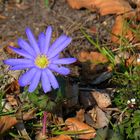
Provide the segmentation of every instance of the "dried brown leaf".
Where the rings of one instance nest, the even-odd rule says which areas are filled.
[[[6,85],[5,90],[6,94],[15,93],[19,93],[20,88],[19,84],[17,80],[15,80],[10,83],[11,84]]]
[[[92,94],[92,95],[96,101],[98,106],[101,108],[105,108],[111,105],[111,100],[108,94],[104,92],[94,91],[90,93]]]
[[[0,14],[0,19],[6,19],[8,17],[1,15]]]
[[[78,138],[83,139],[90,139],[95,138],[96,134],[96,130],[88,125],[84,123],[79,121],[78,119],[74,118],[68,118],[65,122],[68,128],[69,128],[68,131],[75,131],[75,135],[76,134]],[[78,134],[78,131],[82,131],[83,132],[79,132],[82,134]]]
[[[11,56],[12,56],[12,57],[16,55],[16,53],[8,46],[15,46],[17,45],[13,42],[9,42],[7,45],[7,46],[4,47],[4,51]]]
[[[0,134],[2,134],[6,131],[10,129],[10,128],[16,124],[17,124],[17,121],[15,117],[7,116],[1,116],[0,119]]]
[[[85,110],[84,109],[80,109],[80,110],[76,112],[76,117],[79,121],[83,122],[84,120],[84,116]]]
[[[126,66],[130,66],[134,65],[132,66],[140,65],[140,55],[134,55],[136,56],[131,56],[130,58],[126,60]]]
[[[124,35],[122,36],[126,37],[128,40],[132,40],[132,39],[134,36],[131,30],[129,29],[125,29],[123,28],[124,24],[124,19],[131,19],[132,17],[136,19],[136,20],[140,20],[140,7],[139,0],[135,0],[133,1],[136,5],[137,3],[137,8],[134,10],[129,3],[129,1],[123,0],[106,0],[108,1],[102,0],[71,0],[67,0],[69,4],[72,8],[78,9],[83,8],[81,7],[87,8],[92,11],[96,11],[99,12],[103,17],[103,15],[114,14],[118,15],[116,19],[115,18],[115,23],[112,29],[112,33],[111,40],[113,43],[120,43],[120,40],[118,36]]]
[[[120,14],[128,12],[132,10],[131,6],[129,5],[128,1],[122,0],[106,0],[108,1],[102,0],[67,0],[70,6],[75,9],[86,8],[92,11],[100,11],[98,12],[102,15],[115,14]]]
[[[29,111],[24,113],[23,116],[23,120],[29,120],[35,118],[36,114],[36,109],[31,109],[33,110],[29,110]]]
[[[15,95],[6,95],[6,99],[8,100],[10,104],[14,106],[18,106],[17,100],[15,99]]]
[[[98,126],[98,128],[102,128],[106,126],[108,126],[109,122],[109,118],[106,116],[105,112],[103,112],[98,106],[95,108],[96,112],[96,126]]]
[[[124,17],[122,16],[117,16],[115,20],[114,27],[113,25],[112,32],[112,37],[111,38],[112,42],[116,43],[120,43],[121,40],[120,39],[121,36],[125,36],[125,37],[130,40],[133,38],[133,35],[132,31],[131,31],[128,29],[123,28],[125,27],[124,24]]]
[[[78,55],[78,59],[80,62],[84,62],[89,61],[92,63],[96,64],[100,63],[104,63],[108,62],[108,59],[102,54],[98,52],[93,52],[81,51]]]
[[[109,120],[110,116],[108,115],[102,110],[97,106],[96,107],[91,109],[87,115],[86,118],[87,120],[86,121],[89,125],[89,123],[93,124],[91,125],[94,126],[94,127],[99,129],[100,128],[104,128],[102,127],[108,126],[109,122]]]

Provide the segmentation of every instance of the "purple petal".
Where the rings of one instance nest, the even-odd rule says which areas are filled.
[[[46,54],[47,54],[50,44],[51,37],[52,33],[52,29],[51,26],[48,26],[47,30],[46,31],[45,40],[44,49],[43,53]]]
[[[8,60],[4,60],[4,63],[8,65],[12,65],[11,66],[22,64],[20,65],[33,64],[33,61],[29,59],[6,59]]]
[[[58,67],[58,66],[54,64],[50,64],[49,67],[49,69],[53,70],[53,71],[63,75],[67,75],[71,72],[70,71],[68,68],[61,66],[62,67]]]
[[[28,53],[24,50],[12,47],[10,47],[13,51],[20,55],[30,59],[34,59],[33,56]]]
[[[34,76],[31,81],[30,83],[31,83],[28,90],[29,92],[33,92],[37,87],[39,83],[41,75],[41,70],[37,70],[34,75]]]
[[[34,76],[35,72],[36,74],[37,68],[33,68],[31,69],[25,73],[21,76],[20,75],[19,82],[20,86],[25,86],[29,84],[30,84],[30,82]]]
[[[43,55],[44,50],[45,40],[45,34],[43,32],[39,34],[38,41],[40,49],[40,51]]]
[[[27,42],[20,38],[18,39],[18,43],[20,47],[31,55],[35,57],[35,52],[32,48]]]
[[[59,59],[51,61],[51,63],[58,64],[70,64],[76,62],[77,59],[75,58],[61,58],[63,59]]]
[[[50,64],[51,63],[56,60],[59,59],[59,54],[49,60]]]
[[[28,64],[24,65],[20,64],[19,65],[15,65],[15,66],[8,68],[11,70],[21,70],[34,67],[34,64]]]
[[[37,54],[41,53],[40,52],[37,42],[35,38],[30,29],[31,28],[26,28],[26,33],[31,46],[32,46],[34,50],[36,53]]]
[[[51,91],[51,87],[49,79],[46,71],[44,70],[42,71],[41,80],[43,89],[45,93]]]
[[[60,37],[56,39],[56,40],[50,47],[48,51],[48,54],[50,54],[58,47],[68,38],[66,35],[61,35]]]
[[[65,48],[69,45],[72,39],[70,38],[68,38],[59,46],[50,54],[48,54],[48,58],[50,59],[57,55],[59,53]]]
[[[53,61],[59,58],[59,54],[57,55],[50,60],[51,61]]]
[[[55,77],[52,72],[48,69],[46,69],[46,70],[50,83],[54,89],[60,88],[59,87],[58,83]]]

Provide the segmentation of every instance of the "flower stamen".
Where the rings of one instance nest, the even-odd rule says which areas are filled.
[[[47,55],[41,55],[37,56],[37,58],[35,60],[36,67],[37,65],[39,68],[43,68],[42,69],[47,67],[49,63],[49,61],[47,57],[45,56]]]

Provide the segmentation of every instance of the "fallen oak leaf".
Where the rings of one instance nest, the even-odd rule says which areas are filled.
[[[78,138],[83,139],[90,139],[95,138],[96,134],[96,130],[88,125],[82,122],[81,122],[76,118],[68,118],[65,122],[66,126],[67,124],[68,130],[66,131],[71,131],[75,132],[75,134]]]

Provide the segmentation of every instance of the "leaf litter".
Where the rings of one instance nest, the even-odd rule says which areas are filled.
[[[14,74],[10,72],[0,63],[1,70],[5,72],[4,75],[5,85],[3,88],[3,100],[2,109],[2,114],[0,117],[0,133],[4,139],[8,136],[6,133],[13,132],[9,137],[19,136],[25,139],[32,139],[30,136],[36,139],[44,139],[55,140],[60,139],[64,140],[79,139],[91,139],[95,138],[99,131],[100,134],[105,137],[102,133],[107,133],[105,129],[108,129],[111,117],[120,111],[113,107],[112,98],[114,92],[105,91],[108,86],[114,86],[107,82],[112,76],[112,68],[110,65],[108,57],[99,50],[91,45],[81,31],[81,27],[83,29],[95,39],[96,34],[103,35],[104,33],[105,38],[99,39],[99,43],[103,44],[108,36],[109,49],[113,50],[115,46],[120,45],[122,40],[121,36],[123,35],[130,42],[135,45],[137,43],[140,47],[138,38],[134,33],[134,29],[140,28],[137,23],[140,19],[139,14],[140,9],[139,0],[129,0],[131,1],[123,0],[108,0],[107,2],[103,0],[80,0],[82,1],[75,0],[49,1],[50,7],[46,8],[44,2],[37,2],[39,1],[32,2],[29,0],[20,2],[12,0],[12,2],[8,1],[0,14],[0,20],[1,34],[0,38],[1,46],[3,46],[1,56],[3,60],[10,57],[19,57],[7,47],[11,45],[17,48],[16,41],[18,36],[24,36],[24,30],[26,26],[32,27],[35,31],[36,36],[41,31],[45,29],[45,27],[51,24],[54,28],[53,40],[63,33],[67,34],[73,38],[73,41],[69,49],[66,49],[62,54],[62,56],[74,56],[78,58],[78,62],[72,65],[72,74],[69,79],[66,77],[64,92],[65,99],[59,104],[57,112],[50,112],[51,116],[47,118],[47,136],[42,135],[41,128],[42,124],[41,122],[42,116],[40,110],[29,105],[32,103],[24,94],[17,82],[19,76],[18,72]],[[128,57],[124,58],[124,53],[116,52],[115,57],[115,64],[120,65],[123,57],[127,68],[130,65],[136,66],[140,64],[138,51],[136,55],[134,55],[130,52],[126,53]],[[110,28],[109,31],[110,35],[108,35],[108,30],[104,32],[101,27],[102,32],[98,32],[98,28],[103,24],[109,24]],[[125,30],[124,20],[132,21]],[[30,122],[34,123],[32,131],[29,127]],[[110,23],[106,22],[108,18],[112,16],[114,19],[109,20]],[[73,10],[76,9],[80,9],[82,8],[86,8],[89,10]],[[115,43],[112,47],[112,42]],[[50,96],[50,98],[54,98]]]

